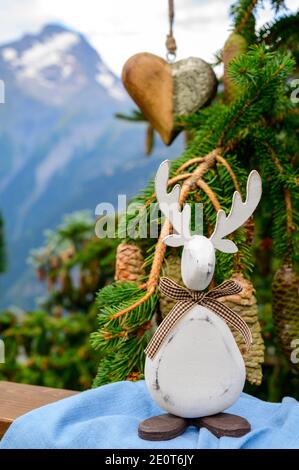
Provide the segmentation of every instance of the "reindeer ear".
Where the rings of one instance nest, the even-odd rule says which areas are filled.
[[[224,253],[235,253],[238,251],[238,247],[236,245],[232,240],[226,239],[222,239],[218,240],[213,243],[215,248],[216,249]]]
[[[173,234],[166,236],[163,240],[163,242],[168,246],[172,247],[176,247],[183,246],[185,241],[183,237],[179,235],[175,234]]]

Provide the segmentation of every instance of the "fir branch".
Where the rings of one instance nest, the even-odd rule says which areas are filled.
[[[138,108],[138,110],[134,109],[134,111],[133,109],[130,115],[129,115],[121,113],[116,113],[115,116],[118,119],[127,121],[138,122],[147,122],[147,120],[143,114]]]
[[[115,314],[119,308],[123,308],[128,305],[133,301],[141,297],[142,293],[136,283],[122,282],[118,282],[111,286],[108,286],[101,291],[98,297],[98,303],[101,309],[98,319],[98,330],[91,335],[91,344],[99,353],[103,355],[103,359],[100,363],[98,373],[93,386],[98,386],[108,382],[123,380],[127,379],[129,374],[133,371],[139,371],[143,369],[144,359],[144,349],[148,339],[148,331],[151,326],[151,320],[156,309],[157,297],[154,293],[149,300],[131,311],[130,315],[120,318],[115,318]]]
[[[272,22],[265,24],[259,31],[257,37],[257,43],[265,43],[272,51],[279,49],[285,52],[291,52],[298,65],[299,63],[298,45],[299,39],[299,11],[295,14],[291,14],[280,17]]]
[[[233,20],[233,27],[235,33],[243,36],[249,44],[254,43],[256,39],[255,30],[255,18],[254,14],[259,1],[260,0],[237,0],[231,7],[230,13]]]
[[[238,57],[231,62],[229,68],[229,72],[233,80],[243,87],[244,92],[242,97],[232,103],[231,107],[227,109],[226,122],[220,138],[219,145],[224,145],[233,133],[236,134],[238,127],[244,130],[244,125],[250,119],[253,123],[257,120],[261,119],[261,109],[265,113],[273,110],[273,104],[279,95],[285,96],[283,88],[287,78],[293,70],[294,62],[290,55],[286,54],[267,52],[264,46],[258,47],[254,46],[245,54]]]
[[[257,5],[259,0],[240,0],[231,6],[231,14],[234,20],[235,32],[242,33],[245,27]]]
[[[287,187],[292,201],[292,225],[298,223],[296,190],[298,186],[293,166],[297,147],[296,134],[298,127],[298,119],[286,99],[286,81],[295,63],[288,54],[270,51],[263,45],[252,49],[230,63],[230,75],[241,86],[241,94],[233,103],[226,105],[219,101],[191,116],[179,118],[185,128],[192,130],[194,137],[188,144],[181,156],[172,162],[170,173],[170,186],[178,180],[183,181],[181,203],[188,202],[193,207],[198,200],[204,204],[204,233],[208,233],[215,224],[216,210],[220,205],[226,213],[230,210],[232,194],[237,188],[244,196],[248,170],[253,163],[261,171],[266,189],[270,191],[273,202],[273,233],[277,253],[282,256],[289,244],[286,226],[291,227],[291,219],[285,210],[285,200],[281,195]],[[145,265],[149,271],[146,292],[136,284],[117,283],[99,295],[98,301],[101,309],[99,317],[99,329],[92,337],[93,345],[103,354],[95,384],[99,385],[108,382],[142,376],[144,357],[143,350],[150,336],[149,326],[155,312],[157,299],[157,287],[161,268],[170,251],[162,241],[171,229],[169,222],[162,223],[161,218],[157,215],[160,229],[159,240],[148,240],[143,244],[146,255]],[[236,256],[217,252],[216,259],[215,279],[218,283],[231,276],[233,270],[240,270],[247,276],[252,272],[253,264],[251,241],[253,228],[250,223],[231,235],[240,250]],[[154,185],[152,180],[148,185],[134,200],[144,207],[149,218],[150,202],[155,202]],[[278,171],[267,144],[271,146],[283,170]],[[298,235],[290,233],[292,254],[296,253],[296,240]],[[206,167],[207,156],[212,154],[211,163]],[[204,181],[200,188],[195,185],[199,181]],[[242,6],[253,3],[242,1]]]
[[[273,224],[272,233],[274,241],[274,247],[277,256],[283,259],[291,257],[294,264],[298,264],[299,254],[298,250],[299,244],[298,210],[299,190],[295,171],[285,155],[285,151],[282,149],[275,132],[272,129],[263,127],[262,129],[256,128],[253,138],[253,142],[255,147],[264,176],[264,181],[267,186],[271,196],[273,213]]]
[[[285,0],[271,0],[271,5],[274,10],[275,10],[275,13],[277,13],[281,10],[286,10],[287,8],[286,3],[285,5]]]

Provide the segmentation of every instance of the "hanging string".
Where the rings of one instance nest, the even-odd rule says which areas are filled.
[[[169,33],[167,34],[166,43],[167,53],[166,55],[168,62],[172,62],[175,60],[176,56],[176,52],[177,48],[175,39],[173,35],[174,10],[174,0],[168,0],[169,18]]]

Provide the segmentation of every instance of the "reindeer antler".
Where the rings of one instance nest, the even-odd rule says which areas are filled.
[[[167,186],[168,184],[170,161],[165,159],[160,165],[155,178],[155,189],[158,202],[159,202],[159,206],[162,212],[171,223],[176,233],[168,236],[164,239],[165,243],[171,246],[178,246],[183,244],[185,240],[191,238],[190,229],[191,209],[189,205],[185,204],[184,208],[181,210],[179,201],[181,189],[180,185],[175,185],[170,193],[167,192]]]
[[[256,208],[260,200],[262,192],[262,184],[260,174],[254,169],[249,175],[247,182],[247,193],[246,200],[243,204],[240,193],[236,191],[233,196],[232,205],[229,215],[227,217],[222,209],[218,211],[215,229],[210,238],[215,248],[226,253],[234,253],[239,250],[233,241],[223,238],[225,237],[243,225],[252,214]]]

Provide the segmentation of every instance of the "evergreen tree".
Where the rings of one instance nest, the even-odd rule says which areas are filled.
[[[89,342],[90,333],[96,328],[97,311],[94,300],[96,291],[113,279],[114,252],[115,244],[112,239],[100,240],[94,235],[94,219],[87,211],[81,211],[66,216],[56,231],[47,231],[44,245],[32,251],[30,260],[35,268],[38,279],[46,287],[44,299],[39,299],[39,310],[21,313],[13,310],[0,312],[0,336],[4,339],[6,346],[6,362],[0,367],[0,379],[46,386],[82,390],[90,388],[97,366],[97,357]]]
[[[298,269],[298,151],[299,108],[290,98],[293,90],[291,79],[295,77],[298,69],[299,15],[287,13],[283,0],[272,0],[274,20],[257,31],[255,24],[255,17],[258,9],[264,2],[256,0],[237,0],[231,8],[233,30],[217,59],[224,63],[224,93],[219,86],[218,95],[211,105],[179,120],[178,124],[191,136],[183,153],[172,162],[169,189],[177,182],[188,182],[185,201],[192,205],[199,201],[204,203],[204,233],[208,235],[215,224],[216,212],[221,206],[227,213],[230,209],[232,194],[236,188],[244,195],[247,175],[252,168],[258,169],[263,179],[263,198],[255,219],[255,227],[251,221],[233,234],[233,239],[240,249],[236,256],[217,252],[215,279],[218,283],[237,273],[251,280],[274,260],[257,287],[258,303],[269,302],[273,269],[288,263],[294,271]],[[97,375],[94,384],[98,386],[109,382],[128,379],[135,380],[143,377],[144,350],[150,338],[152,328],[159,312],[158,284],[160,273],[167,268],[168,257],[180,256],[180,250],[166,248],[162,241],[164,234],[160,219],[161,232],[158,239],[134,240],[145,258],[145,276],[138,281],[121,280],[100,290],[97,299],[99,311],[99,329],[91,335],[92,344],[99,352],[101,358]],[[155,202],[154,185],[151,181],[146,188],[133,200],[143,205],[149,219],[149,202]],[[136,111],[130,119],[142,119],[141,115]],[[266,340],[270,335],[265,322],[264,329]],[[254,232],[256,241],[252,246]]]

